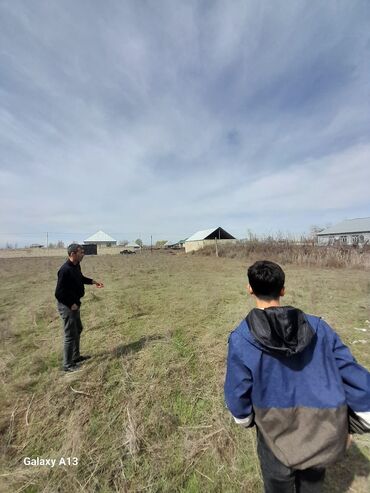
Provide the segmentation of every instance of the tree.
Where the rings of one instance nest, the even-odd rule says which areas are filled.
[[[143,246],[143,243],[141,239],[137,239],[136,238],[135,243],[141,247]]]
[[[247,229],[247,236],[249,241],[257,241],[257,237],[253,232],[251,229]]]
[[[155,246],[159,248],[163,247],[166,242],[167,244],[167,240],[158,240],[155,245]]]
[[[57,248],[65,248],[64,242],[61,240],[59,240],[56,245]]]
[[[315,224],[310,227],[310,234],[311,236],[315,236],[318,233],[324,230],[325,228],[321,226]]]
[[[324,227],[317,225],[312,225],[310,228],[309,239],[314,242],[318,241],[317,240],[317,234],[325,229]]]

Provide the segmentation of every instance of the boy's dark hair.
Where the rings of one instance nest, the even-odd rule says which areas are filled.
[[[79,248],[82,249],[82,247],[81,245],[76,243],[73,243],[69,245],[67,249],[68,256],[69,256],[73,253],[76,253]]]
[[[279,298],[281,290],[284,286],[285,278],[284,272],[280,266],[272,261],[262,260],[256,262],[248,268],[248,275],[249,283],[256,297],[266,301],[270,301]]]

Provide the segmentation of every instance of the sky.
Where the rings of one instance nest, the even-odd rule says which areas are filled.
[[[101,229],[118,240],[183,239],[197,231],[220,226],[239,238],[255,235],[306,235],[314,224],[323,227],[350,218],[370,216],[370,2],[366,0],[282,0],[274,3],[269,0],[104,0],[0,0],[0,245],[29,243],[51,241],[81,241]]]

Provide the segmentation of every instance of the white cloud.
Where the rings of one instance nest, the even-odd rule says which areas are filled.
[[[260,231],[306,229],[321,218],[335,222],[347,214],[369,215],[370,201],[365,191],[369,176],[369,74],[366,53],[370,35],[366,6],[332,2],[319,7],[305,2],[285,2],[281,9],[259,2],[176,3],[164,0],[159,2],[41,2],[30,6],[28,2],[3,2],[0,7],[0,61],[3,68],[0,77],[0,203],[1,207],[0,234],[59,230],[69,232],[92,232],[100,228],[129,237],[125,232],[171,236],[188,234],[213,224],[244,231],[249,224]]]

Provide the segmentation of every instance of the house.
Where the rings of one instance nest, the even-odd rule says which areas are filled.
[[[109,247],[113,246],[117,244],[117,240],[114,239],[103,231],[98,231],[98,232],[88,238],[84,241],[84,244],[95,244],[99,246]]]
[[[133,251],[137,251],[141,249],[140,245],[139,245],[135,242],[131,242],[124,246],[126,247],[123,247],[127,250]]]
[[[216,227],[218,228],[213,228],[196,232],[185,241],[185,251],[186,253],[204,248],[206,246],[211,245],[215,245],[216,240],[218,245],[223,244],[235,243],[237,239],[221,227]]]
[[[163,246],[164,248],[169,249],[179,249],[184,248],[185,240],[174,241],[168,240]]]
[[[370,242],[370,217],[365,218],[361,218],[345,220],[318,233],[317,236],[318,245],[357,245],[361,246]]]

